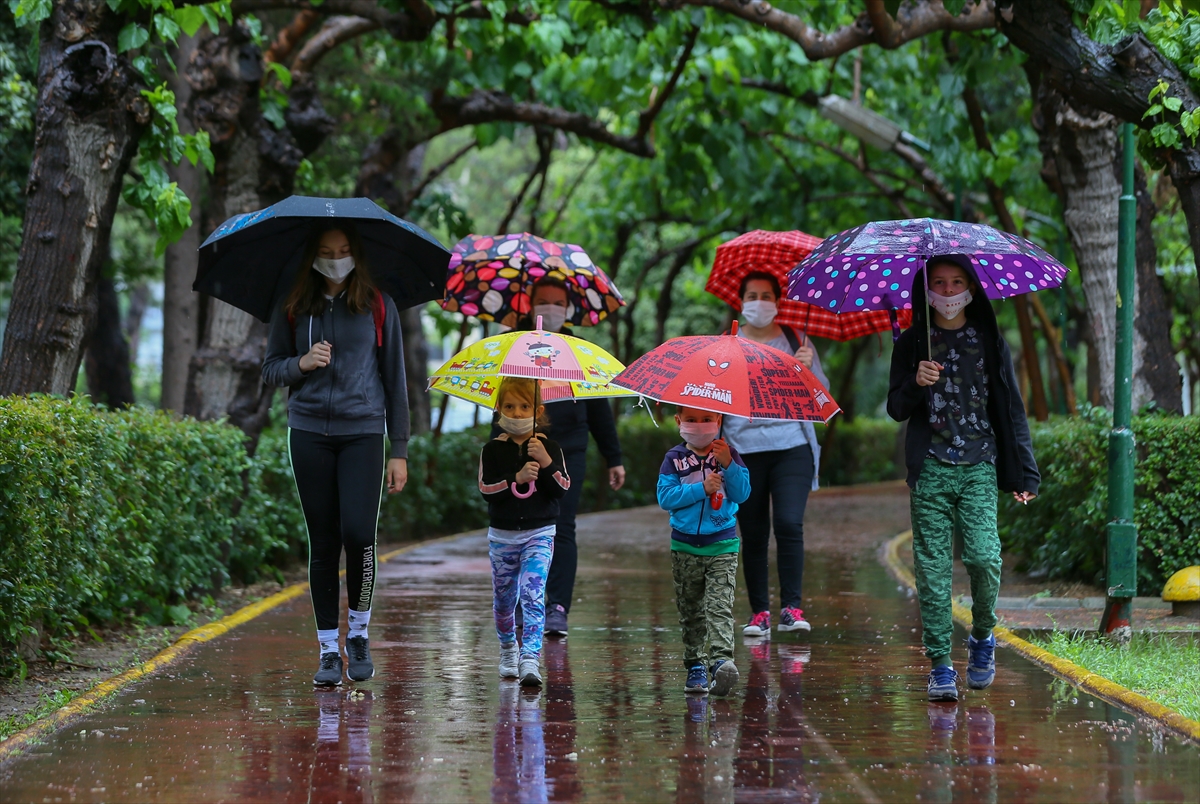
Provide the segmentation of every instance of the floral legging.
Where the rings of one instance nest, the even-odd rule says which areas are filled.
[[[505,544],[489,540],[489,556],[491,561],[494,597],[493,610],[498,638],[502,645],[515,642],[514,612],[519,597],[523,613],[522,656],[540,657],[542,647],[545,612],[545,587],[553,552],[554,532],[534,536],[522,544]]]

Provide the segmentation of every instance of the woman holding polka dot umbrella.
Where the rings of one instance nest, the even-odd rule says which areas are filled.
[[[540,317],[546,330],[557,333],[565,325],[594,326],[626,303],[617,288],[580,246],[552,241],[526,233],[489,236],[469,235],[453,247],[442,308],[518,330],[533,330],[535,318]],[[546,434],[562,448],[568,475],[581,478],[586,474],[588,437],[594,438],[608,466],[608,483],[613,490],[621,489],[626,476],[613,412],[607,399],[593,398],[587,400],[547,402],[546,412],[551,422]],[[574,483],[559,503],[554,552],[546,587],[546,634],[566,636],[577,564],[575,519],[584,483]]]
[[[556,330],[564,323],[580,326],[594,326],[625,303],[616,287],[580,246],[552,241],[526,233],[489,236],[469,235],[455,246],[449,263],[443,309],[513,328],[532,311],[534,286],[551,283],[566,290],[566,307],[553,311],[543,311],[548,329]]]
[[[870,310],[912,310],[914,298],[925,302],[924,273],[920,271],[931,257],[946,255],[966,255],[978,279],[979,286],[988,298],[996,300],[1062,285],[1068,269],[1043,249],[1023,238],[981,224],[926,218],[868,223],[827,238],[789,274],[788,297],[837,313]],[[919,272],[923,282],[919,295],[912,285]]]

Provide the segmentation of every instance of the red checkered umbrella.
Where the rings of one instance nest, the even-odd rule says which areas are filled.
[[[770,272],[779,279],[781,288],[786,288],[789,272],[821,243],[821,239],[800,231],[775,232],[755,229],[719,246],[705,290],[741,311],[740,284],[747,274],[756,271]],[[778,311],[776,320],[779,324],[796,328],[808,335],[842,341],[894,329],[891,313],[887,311],[850,312],[837,314],[816,306],[782,297],[777,303]],[[903,329],[911,325],[911,310],[900,310],[897,315],[897,325]]]

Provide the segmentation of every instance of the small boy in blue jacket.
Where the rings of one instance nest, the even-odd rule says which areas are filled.
[[[722,414],[691,408],[682,408],[675,418],[684,442],[666,452],[657,485],[658,504],[670,513],[673,578],[683,637],[685,666],[688,670],[685,691],[727,695],[739,678],[733,661],[734,639],[733,605],[740,544],[735,524],[738,507],[750,494],[749,473],[740,456],[722,439],[718,439]]]

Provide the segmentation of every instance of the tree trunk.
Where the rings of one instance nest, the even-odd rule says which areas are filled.
[[[293,193],[295,173],[306,153],[297,142],[315,150],[334,123],[323,111],[311,87],[294,85],[286,115],[287,127],[278,130],[262,118],[257,102],[262,73],[261,54],[242,23],[198,44],[190,60],[185,77],[194,92],[189,112],[196,127],[209,132],[216,162],[202,219],[201,233],[208,233],[231,215],[259,210]],[[202,305],[201,340],[189,364],[184,411],[204,421],[226,416],[247,434],[251,452],[268,420],[274,389],[262,385],[260,368],[265,355],[268,327],[242,311],[210,297]]]
[[[121,320],[119,296],[112,278],[100,276],[97,282],[97,312],[93,328],[87,343],[85,367],[89,394],[95,402],[114,408],[122,407],[134,404],[130,347],[125,335]]]
[[[412,189],[419,183],[427,146],[426,141],[414,144],[394,129],[375,141],[364,153],[354,194],[381,202],[395,215],[402,217],[408,215]],[[400,311],[410,417],[410,427],[413,435],[431,431],[431,405],[427,390],[429,350],[423,327],[421,309],[417,307]]]
[[[1135,410],[1147,402],[1153,402],[1158,408],[1182,414],[1182,379],[1171,339],[1174,313],[1167,299],[1162,279],[1157,272],[1157,250],[1153,230],[1153,221],[1157,210],[1147,185],[1145,174],[1138,163],[1135,172],[1135,194],[1137,202],[1136,249],[1137,276],[1136,281],[1137,296],[1135,312],[1135,387]],[[1120,168],[1120,158],[1114,160],[1114,172]],[[1140,389],[1143,395],[1141,404],[1137,402]]]
[[[197,252],[201,242],[200,210],[203,187],[202,168],[184,160],[178,165],[168,167],[168,173],[192,202],[191,224],[178,241],[166,249],[164,265],[163,318],[163,340],[160,405],[163,410],[179,412],[184,411],[190,361],[196,349],[199,335],[199,294],[192,290],[197,264]],[[174,58],[174,71],[166,71],[168,84],[175,93],[177,105],[183,111],[178,118],[182,133],[194,133],[196,129],[189,112],[193,91],[185,75],[197,46],[196,37],[181,36]]]
[[[99,269],[108,255],[108,242],[123,177],[150,114],[135,73],[117,52],[116,40],[121,21],[102,0],[57,1],[50,17],[41,25],[35,146],[29,176],[22,242],[0,362],[0,394],[46,393],[69,394],[75,387],[84,345],[96,310],[95,289]]]
[[[1114,387],[1117,279],[1118,199],[1121,193],[1120,176],[1121,153],[1118,144],[1119,121],[1108,113],[1069,106],[1058,92],[1037,80],[1035,70],[1029,71],[1039,105],[1034,120],[1044,157],[1042,175],[1053,191],[1057,192],[1064,203],[1064,216],[1077,258],[1089,322],[1089,358],[1094,355],[1100,405],[1112,408]],[[1135,190],[1138,198],[1137,254],[1138,272],[1135,305],[1133,409],[1152,403],[1169,410],[1181,410],[1181,385],[1170,341],[1171,314],[1155,269],[1156,254],[1150,225],[1154,212],[1143,175]]]

